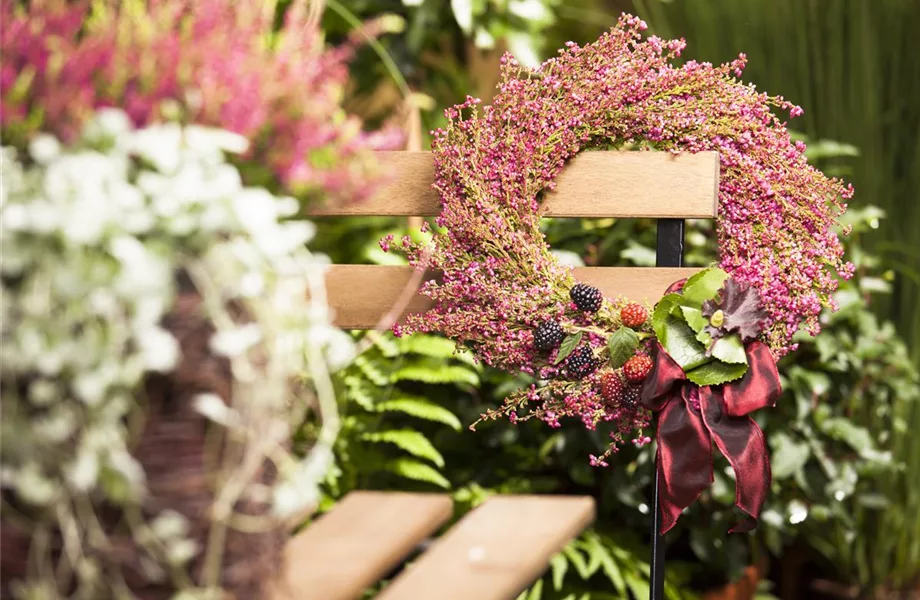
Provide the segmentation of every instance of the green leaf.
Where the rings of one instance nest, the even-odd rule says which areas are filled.
[[[783,479],[793,475],[806,464],[811,454],[809,446],[806,442],[798,442],[794,440],[785,432],[779,432],[770,437],[770,445],[773,450],[771,461],[772,472],[774,479]]]
[[[409,458],[399,458],[383,464],[383,469],[408,479],[430,483],[445,489],[450,489],[450,482],[440,473],[429,465],[417,461]]]
[[[360,439],[371,442],[380,443],[390,443],[417,457],[429,460],[440,467],[444,466],[443,456],[438,452],[427,438],[419,432],[412,430],[403,429],[361,434]]]
[[[570,563],[574,565],[577,572],[578,572],[582,579],[587,580],[590,576],[585,559],[573,543],[571,543],[564,548],[563,549],[563,554],[568,558]]]
[[[724,362],[734,364],[748,364],[745,350],[740,335],[736,333],[718,338],[711,348],[710,354],[714,357]]]
[[[432,335],[413,335],[400,338],[398,342],[400,350],[404,353],[414,353],[441,359],[447,359],[453,357],[456,345],[453,341],[445,338]]]
[[[527,600],[540,600],[542,597],[543,583],[543,579],[538,579],[534,584],[530,590],[529,594],[527,596]]]
[[[382,412],[401,412],[414,417],[447,425],[456,431],[460,431],[462,427],[460,420],[449,410],[439,405],[419,397],[406,396],[385,401],[377,404],[376,410]]]
[[[679,294],[668,294],[657,303],[652,315],[652,326],[659,340],[666,336],[665,331],[668,322],[672,316],[672,310],[676,309],[680,304],[681,298]]]
[[[564,554],[558,553],[550,560],[552,574],[553,586],[556,591],[560,591],[563,585],[565,575],[568,569],[569,563]]]
[[[694,383],[701,386],[707,386],[716,385],[736,380],[742,377],[748,369],[748,365],[744,364],[731,364],[718,361],[712,361],[686,372],[687,378]]]
[[[479,375],[467,367],[458,365],[439,366],[437,367],[421,365],[408,365],[392,373],[391,382],[404,381],[414,381],[437,384],[456,383],[468,384],[475,387],[479,385]]]
[[[680,318],[669,314],[659,335],[659,340],[673,360],[686,372],[714,360],[706,355],[705,348],[696,338],[695,332]]]
[[[615,588],[621,595],[626,591],[626,583],[624,579],[623,574],[613,558],[610,551],[603,543],[602,539],[596,534],[590,531],[585,540],[585,548],[588,552],[592,563],[599,562],[604,572]]]
[[[699,334],[708,323],[708,319],[702,315],[701,309],[693,307],[681,305],[680,308],[685,320],[692,329]]]
[[[824,432],[832,437],[845,443],[855,450],[864,458],[867,453],[870,455],[875,448],[871,435],[867,429],[858,426],[848,419],[841,417],[833,417],[826,420],[819,426]]]
[[[718,268],[710,268],[700,272],[689,278],[683,288],[682,293],[687,305],[701,307],[704,301],[712,299],[716,297],[724,282],[729,277],[728,273]]]
[[[568,356],[580,343],[583,336],[583,332],[579,331],[577,333],[568,335],[561,344],[556,358],[553,364],[558,364]]]
[[[630,328],[622,326],[609,336],[608,341],[608,345],[610,366],[614,369],[620,368],[629,358],[633,356],[639,345],[639,339],[637,333]]]

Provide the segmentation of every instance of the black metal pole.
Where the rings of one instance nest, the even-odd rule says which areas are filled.
[[[655,474],[652,503],[652,525],[651,536],[650,589],[649,600],[664,600],[664,583],[665,549],[664,536],[660,535],[661,523],[661,514],[659,496],[660,482],[658,472],[658,457],[656,449],[655,468]],[[680,267],[683,263],[684,229],[684,221],[680,219],[658,219],[657,227],[656,267]]]

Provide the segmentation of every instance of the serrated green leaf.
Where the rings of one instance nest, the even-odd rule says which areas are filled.
[[[664,296],[656,305],[652,315],[652,327],[660,341],[662,337],[668,320],[672,315],[672,311],[676,309],[680,306],[680,295],[675,293]]]
[[[722,287],[725,280],[729,277],[728,273],[718,268],[710,268],[702,271],[689,278],[682,290],[682,295],[685,301],[685,305],[697,307],[701,307],[704,301],[715,298]]]
[[[712,361],[686,372],[687,378],[694,383],[701,386],[707,386],[716,385],[736,380],[742,377],[748,369],[748,365],[744,364],[731,364],[718,361]]]
[[[560,553],[554,555],[550,562],[552,572],[553,586],[556,591],[560,591],[563,584],[565,575],[568,569],[569,563],[564,554]]]
[[[407,365],[394,372],[390,378],[392,382],[403,381],[415,381],[434,384],[459,383],[475,386],[479,385],[479,375],[467,367],[458,365],[440,366],[436,367],[423,365]]]
[[[669,314],[659,335],[659,341],[674,361],[686,372],[714,360],[706,355],[705,348],[696,338],[696,333],[682,319]]]
[[[450,489],[450,482],[440,473],[429,465],[417,461],[409,458],[400,458],[384,463],[382,468],[387,471],[408,479],[430,483],[445,489]]]
[[[360,439],[371,442],[392,444],[417,457],[429,460],[441,468],[445,465],[443,457],[425,436],[419,432],[413,430],[402,429],[361,434]]]
[[[686,322],[698,335],[708,323],[708,320],[702,314],[701,310],[698,308],[682,305],[680,308]]]
[[[558,364],[568,356],[580,343],[583,336],[583,332],[579,331],[574,334],[571,334],[565,337],[561,344],[556,358],[553,364]]]
[[[721,361],[732,364],[748,364],[748,362],[743,344],[740,335],[736,333],[721,337],[715,341],[710,350],[711,355]]]
[[[633,356],[639,345],[639,339],[637,333],[630,328],[622,326],[611,334],[608,339],[609,360],[611,368],[616,369],[621,367],[629,358]]]
[[[357,374],[346,374],[343,379],[345,387],[345,398],[356,403],[364,409],[370,411],[374,411],[374,400],[373,395],[370,390],[368,382]]]
[[[710,333],[704,330],[697,333],[696,338],[699,342],[703,344],[704,347],[708,348],[712,343],[712,337]]]
[[[400,412],[414,417],[447,425],[456,431],[460,431],[462,427],[460,420],[449,410],[439,405],[419,397],[405,396],[381,402],[376,405],[376,410],[382,412]]]

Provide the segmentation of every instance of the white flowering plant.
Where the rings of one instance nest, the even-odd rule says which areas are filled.
[[[111,591],[126,583],[106,565],[109,529],[101,525],[103,507],[120,506],[130,538],[140,550],[145,576],[186,592],[219,587],[222,549],[217,529],[233,527],[234,513],[243,498],[261,497],[269,519],[290,517],[317,500],[317,485],[331,459],[330,446],[338,423],[328,372],[352,359],[350,336],[332,327],[323,287],[324,257],[308,251],[314,225],[295,216],[298,201],[246,186],[226,155],[245,152],[247,140],[231,132],[167,122],[136,130],[122,111],[104,108],[89,121],[77,142],[66,146],[48,134],[33,138],[26,154],[4,146],[0,160],[0,300],[2,375],[2,467],[0,473],[5,526],[12,514],[32,539],[29,572],[46,576],[18,581],[13,592],[23,597],[53,597],[70,589]],[[146,424],[145,380],[174,372],[186,359],[168,323],[183,285],[191,288],[211,329],[206,351],[229,364],[232,401],[208,390],[197,390],[190,399],[193,410],[239,448],[231,460],[221,460],[209,514],[211,533],[202,541],[189,534],[188,516],[167,507],[152,511],[144,505],[149,493],[144,467],[132,451]],[[324,427],[305,461],[287,452],[291,431],[309,410],[318,413]],[[256,474],[271,462],[273,477],[262,482]],[[42,546],[33,541],[56,535],[60,542]],[[191,579],[183,573],[192,564],[203,565]]]

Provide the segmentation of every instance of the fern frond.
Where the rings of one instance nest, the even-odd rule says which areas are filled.
[[[464,366],[455,365],[435,367],[423,364],[413,364],[402,367],[391,375],[391,382],[406,381],[414,381],[426,383],[441,384],[451,383],[456,384],[465,384],[476,387],[480,380],[478,374],[469,368]]]
[[[424,435],[414,430],[402,429],[361,434],[360,439],[371,442],[392,444],[413,455],[430,461],[440,467],[444,466],[444,458]]]
[[[414,417],[447,425],[456,431],[460,431],[462,427],[460,420],[449,410],[422,397],[406,395],[376,404],[376,410],[383,412],[400,412]]]
[[[433,468],[428,465],[409,458],[400,458],[385,463],[382,468],[385,470],[408,479],[430,483],[439,487],[446,489],[450,489],[450,483],[443,475]]]

